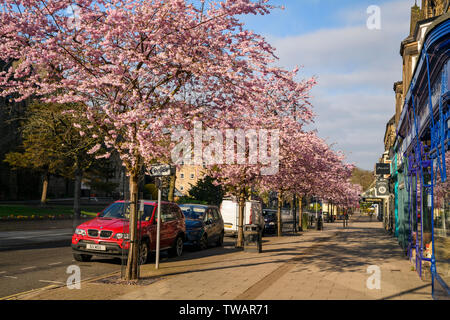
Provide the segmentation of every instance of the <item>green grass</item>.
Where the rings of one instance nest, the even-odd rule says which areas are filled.
[[[69,206],[56,206],[51,205],[43,207],[39,206],[15,205],[0,205],[0,217],[7,217],[26,218],[51,217],[69,216],[73,214],[73,207]],[[82,207],[81,214],[95,217],[97,213],[104,208],[88,207]]]

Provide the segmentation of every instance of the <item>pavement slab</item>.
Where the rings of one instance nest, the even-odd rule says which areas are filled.
[[[80,290],[70,290],[64,286],[31,293],[17,299],[71,299],[163,300],[337,300],[420,299],[427,300],[431,299],[431,283],[422,281],[413,270],[395,240],[384,231],[380,222],[376,221],[371,222],[365,217],[356,216],[352,219],[348,228],[344,229],[339,222],[325,224],[323,231],[311,230],[295,235],[264,238],[263,253],[251,253],[231,248],[225,250],[207,249],[207,256],[191,255],[187,258],[182,257],[162,263],[159,270],[155,270],[153,262],[141,267],[141,276],[142,280],[157,278],[159,280],[145,285],[132,285],[108,284],[92,281],[83,282]],[[378,269],[381,275],[379,288],[372,289],[368,287],[369,267]]]

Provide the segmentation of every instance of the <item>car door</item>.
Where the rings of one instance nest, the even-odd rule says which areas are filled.
[[[214,218],[214,226],[215,240],[217,241],[219,238],[223,230],[223,222],[221,218],[220,214],[217,208],[212,208],[212,210]]]
[[[148,233],[150,237],[150,250],[152,251],[156,251],[157,233],[157,225],[158,223],[157,218],[157,214],[158,206],[155,206],[154,210],[153,211],[152,218],[150,218],[150,221],[154,220],[153,221],[153,222],[148,228],[147,234]],[[160,230],[160,248],[162,248],[163,247],[164,229],[163,225],[162,223]],[[161,218],[163,215],[163,206],[161,203]]]
[[[218,212],[217,212],[216,208],[211,208],[211,213],[213,217],[213,224],[214,242],[216,242],[218,240],[221,233],[220,223],[219,216]]]
[[[179,226],[179,207],[175,204],[172,203],[168,205],[170,211],[169,220],[167,223],[168,233],[168,238],[169,246],[172,247],[175,241],[178,234]]]
[[[144,204],[144,211],[142,215],[140,223],[141,237],[148,237],[150,240],[151,247],[152,246],[152,242],[154,235],[153,226],[151,225],[151,221],[155,207],[156,206]]]
[[[208,244],[211,244],[214,240],[214,235],[215,237],[214,230],[214,217],[211,209],[209,208],[208,208],[205,213],[204,218],[205,231],[208,237]]]
[[[238,208],[237,203],[232,201],[233,200],[224,200],[221,205],[220,208],[221,215],[223,219],[227,232],[231,232],[233,233],[237,232],[238,228],[237,229],[238,223]]]
[[[161,217],[160,238],[160,248],[162,249],[166,249],[170,247],[172,243],[171,242],[172,239],[171,234],[171,229],[173,229],[171,222],[173,225],[172,212],[170,206],[171,205],[167,203],[163,203],[161,206]]]
[[[174,204],[174,208],[176,223],[176,232],[177,234],[181,232],[184,233],[186,232],[185,223],[185,218],[180,208],[177,204]]]

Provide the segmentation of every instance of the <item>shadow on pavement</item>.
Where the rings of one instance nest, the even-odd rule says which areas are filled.
[[[424,289],[428,287],[431,287],[431,283],[429,284],[428,284],[421,286],[408,290],[403,291],[393,295],[379,299],[382,300],[387,300],[402,296],[408,294],[414,294],[416,290]],[[416,293],[419,294],[423,294],[421,293]],[[431,293],[431,288],[430,291]]]

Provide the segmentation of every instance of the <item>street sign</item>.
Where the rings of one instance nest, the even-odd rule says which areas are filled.
[[[377,163],[376,166],[376,175],[389,175],[390,173],[390,164],[388,163]]]
[[[174,172],[174,168],[170,165],[155,165],[157,166],[152,166],[149,171],[150,175],[150,176],[155,177],[169,176],[173,174]]]

